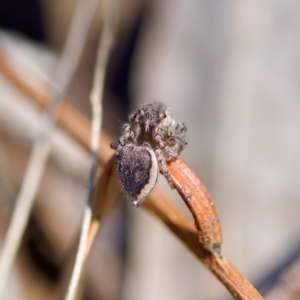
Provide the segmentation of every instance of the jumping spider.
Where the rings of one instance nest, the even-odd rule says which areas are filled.
[[[136,112],[129,115],[129,122],[122,125],[123,135],[111,144],[111,148],[116,149],[116,161],[120,183],[123,191],[133,202],[136,206],[140,205],[145,198],[153,189],[157,182],[159,168],[171,187],[174,188],[172,183],[170,173],[165,160],[170,157],[174,162],[187,144],[186,135],[186,126],[182,123],[177,123],[172,117],[170,108],[164,104],[159,102],[155,102],[145,105]]]

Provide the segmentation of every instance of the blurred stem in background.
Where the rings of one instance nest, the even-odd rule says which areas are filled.
[[[51,90],[50,101],[45,111],[41,117],[41,130],[37,137],[33,147],[21,189],[17,199],[9,227],[4,242],[0,258],[0,300],[4,297],[5,288],[9,274],[26,227],[35,197],[42,178],[49,154],[51,150],[51,137],[56,125],[56,122],[60,107],[79,62],[82,53],[93,16],[96,9],[97,0],[88,0],[90,1],[79,0],[70,28],[66,43],[53,78],[54,84]]]

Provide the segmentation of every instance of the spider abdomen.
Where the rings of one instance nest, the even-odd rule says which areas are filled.
[[[134,144],[128,144],[122,147],[118,152],[116,156],[116,159],[118,175],[121,186],[122,189],[129,199],[131,199],[136,206],[140,205],[146,197],[154,188],[157,182],[159,169],[157,159],[153,150],[149,144],[145,143],[141,146]]]

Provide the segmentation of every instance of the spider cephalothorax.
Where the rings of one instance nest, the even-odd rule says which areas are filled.
[[[123,190],[129,198],[133,200],[136,205],[140,204],[156,185],[158,173],[158,168],[154,171],[155,166],[159,166],[163,174],[172,188],[173,186],[166,160],[169,157],[175,161],[187,143],[186,136],[186,126],[182,123],[177,123],[172,117],[170,108],[164,104],[159,102],[155,102],[145,105],[136,112],[129,115],[129,123],[125,123],[122,127],[123,133],[121,137],[111,144],[111,148],[116,149],[116,160],[120,182]],[[140,165],[138,173],[134,171],[137,166],[137,162],[140,155],[140,162],[143,156],[146,160],[145,163]],[[130,184],[130,180],[136,183],[140,184]],[[140,185],[140,190],[136,187]],[[144,172],[143,176],[140,175]],[[133,186],[135,187],[133,192]]]

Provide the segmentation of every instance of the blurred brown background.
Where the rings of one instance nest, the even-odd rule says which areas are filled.
[[[163,101],[171,107],[176,120],[184,122],[188,128],[189,145],[181,155],[205,182],[217,205],[224,232],[224,253],[251,281],[263,290],[263,283],[276,278],[276,270],[299,254],[300,168],[300,3],[293,1],[204,1],[198,0],[166,1],[119,0],[118,5],[118,34],[109,65],[104,104],[104,129],[116,138],[129,112],[144,102]],[[231,299],[227,291],[162,224],[141,209],[136,209],[123,200],[100,230],[89,260],[83,299],[150,299]],[[59,299],[59,290],[67,257],[75,243],[85,199],[89,159],[84,151],[62,132],[57,132],[52,158],[48,165],[27,231],[6,291],[7,299]],[[0,16],[1,42],[11,49],[12,59],[26,61],[28,65],[49,76],[63,46],[76,0],[29,0],[0,0]],[[0,242],[4,236],[26,165],[32,139],[36,131],[39,111],[0,74]],[[88,97],[94,67],[97,42],[102,22],[100,5],[80,65],[68,94],[73,104],[86,114],[90,113]],[[170,190],[162,177],[159,183],[180,206],[184,207],[174,191]]]

